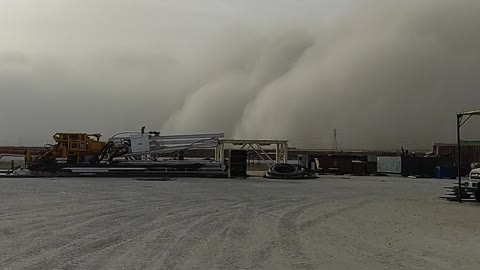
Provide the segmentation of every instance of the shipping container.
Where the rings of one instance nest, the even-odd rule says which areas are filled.
[[[377,171],[377,163],[375,159],[375,162],[368,162],[367,165],[367,173],[370,174],[375,174]]]
[[[440,179],[447,178],[453,179],[457,177],[457,168],[455,167],[448,167],[436,166],[435,173],[435,177]]]
[[[340,174],[351,174],[353,169],[352,161],[355,160],[366,162],[367,160],[367,156],[345,155],[310,155],[310,159],[318,161],[318,167],[321,171],[326,172],[334,172]]]
[[[436,166],[452,167],[454,163],[453,164],[453,159],[444,157],[432,157],[398,156],[393,157],[378,157],[377,162],[377,172],[381,173],[400,174],[403,176],[412,176],[431,177],[435,177],[436,173]]]
[[[467,145],[463,144],[461,147],[462,157],[462,162],[472,163],[475,162],[480,162],[480,145]],[[455,144],[434,144],[434,151],[435,155],[440,156],[450,156],[456,158],[457,156],[457,145]]]
[[[472,163],[480,162],[480,144],[475,143],[473,144],[466,142],[464,142],[461,147],[462,168],[468,169]],[[433,151],[436,156],[443,157],[450,157],[456,161],[457,159],[457,144],[445,144],[437,143],[433,145]]]
[[[364,176],[368,175],[368,171],[367,162],[354,160],[353,162],[352,160],[352,174],[355,175],[360,176]]]
[[[329,168],[332,168],[333,166],[333,157],[325,156],[317,156],[319,157],[315,157],[318,161],[318,166],[323,172],[327,172]]]
[[[383,156],[381,157],[377,157],[377,172],[382,173],[401,174],[402,172],[402,164],[401,166],[402,161],[402,157],[397,157]]]
[[[336,157],[334,160],[334,168],[338,168],[341,173],[344,174],[351,174],[352,172],[352,159],[351,157],[343,158]]]
[[[441,159],[434,157],[402,157],[401,162],[401,174],[406,177],[409,176],[434,177],[435,175],[435,169]]]

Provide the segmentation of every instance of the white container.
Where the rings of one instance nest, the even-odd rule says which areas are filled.
[[[401,164],[402,158],[400,157],[394,157],[386,156],[384,157],[377,157],[377,172],[382,173],[384,173],[401,174],[402,170],[402,168]]]

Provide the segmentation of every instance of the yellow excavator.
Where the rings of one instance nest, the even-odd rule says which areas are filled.
[[[56,171],[56,164],[79,164],[88,161],[100,152],[105,147],[106,143],[100,140],[101,136],[100,134],[72,133],[57,133],[52,137],[56,143],[55,145],[51,145],[50,149],[45,153],[33,159],[28,150],[25,156],[25,161],[29,168],[34,170],[49,171]]]

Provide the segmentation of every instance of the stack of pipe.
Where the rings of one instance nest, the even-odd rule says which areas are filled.
[[[137,153],[130,153],[125,156],[137,155],[160,154],[171,153],[188,150],[197,149],[209,149],[214,148],[219,144],[219,139],[224,137],[224,133],[204,133],[200,134],[189,134],[169,135],[143,135],[148,137],[149,139],[150,150],[148,151]],[[108,139],[116,144],[122,144],[129,143],[132,137],[142,136],[143,134],[138,132],[125,132],[116,135]]]

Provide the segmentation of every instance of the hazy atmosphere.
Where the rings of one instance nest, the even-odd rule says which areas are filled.
[[[200,1],[176,0],[1,0],[0,8],[0,144],[42,145],[57,131],[99,132],[107,136],[119,131],[139,130],[142,125],[168,133],[209,132],[224,131],[228,137],[265,139],[288,138],[297,147],[331,148],[333,128],[338,129],[339,144],[345,148],[429,148],[433,142],[453,142],[455,138],[455,112],[480,108],[480,36],[478,30],[480,23],[480,1],[460,0],[377,0],[352,1],[288,0],[206,0]],[[466,136],[475,139],[480,123],[479,119],[471,122]]]

